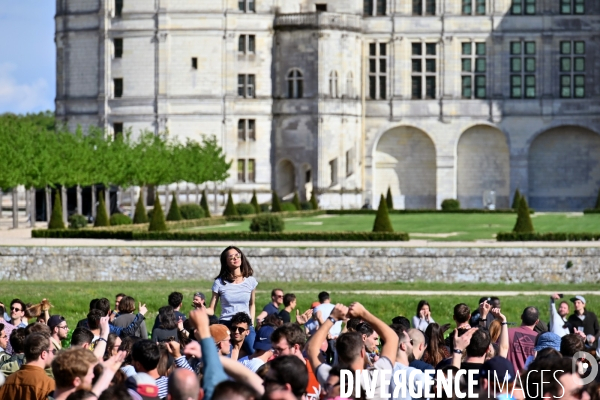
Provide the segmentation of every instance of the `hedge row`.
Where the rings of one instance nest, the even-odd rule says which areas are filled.
[[[505,232],[497,233],[497,241],[503,242],[524,241],[596,241],[600,240],[600,233],[578,233],[568,232],[546,233],[527,233]]]
[[[32,237],[37,238],[101,239],[140,240],[185,241],[409,241],[409,234],[400,232],[389,233],[383,232],[286,232],[272,233],[262,232],[258,233],[250,232],[161,232],[121,231],[80,229],[82,230],[32,230]]]
[[[584,214],[600,214],[600,209],[585,209],[584,212]]]
[[[488,210],[480,209],[466,209],[450,210],[446,211],[442,210],[426,209],[410,209],[406,210],[388,210],[388,214],[422,214],[426,213],[447,214],[515,214],[517,210],[509,209]],[[362,214],[373,215],[377,214],[377,210],[369,210],[365,209],[355,210],[350,209],[348,210],[326,210],[326,214],[341,215],[360,215]],[[530,209],[530,213],[534,214],[534,210]]]

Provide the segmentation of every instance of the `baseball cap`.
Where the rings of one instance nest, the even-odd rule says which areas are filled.
[[[154,399],[158,399],[159,390],[155,380],[149,375],[145,373],[137,373],[126,380],[126,386],[131,396],[135,399],[147,400]]]
[[[584,297],[579,295],[576,296],[570,299],[571,302],[576,302],[574,301],[579,300],[585,304],[586,304],[586,301]]]
[[[512,363],[505,358],[500,356],[496,356],[483,363],[481,368],[479,378],[486,378],[490,380],[495,379],[491,377],[495,374],[499,382],[502,382],[506,379],[509,383],[514,381],[516,377],[515,371]]]
[[[230,336],[230,332],[227,326],[220,324],[214,324],[209,327],[211,335],[216,343],[218,343],[225,340]]]
[[[65,318],[63,316],[59,315],[52,315],[49,319],[47,323],[48,327],[51,329],[52,329],[57,326],[64,321],[65,321]]]
[[[196,292],[193,297],[197,297],[195,296],[202,298],[200,299],[205,300],[205,295],[201,292]]]
[[[552,348],[560,352],[561,337],[556,334],[552,332],[544,332],[537,337],[536,345],[534,348],[535,351],[538,352],[546,348]]]
[[[266,325],[260,328],[256,334],[256,338],[254,344],[254,350],[261,350],[266,351],[271,350],[272,346],[271,345],[271,336],[275,330],[274,326]]]

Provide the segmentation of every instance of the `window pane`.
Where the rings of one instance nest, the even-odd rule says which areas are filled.
[[[476,0],[476,14],[479,15],[485,15],[486,11],[486,0]]]
[[[511,76],[511,97],[514,98],[521,98],[522,96],[522,92],[521,83],[522,83],[520,75],[515,75]]]
[[[462,59],[462,71],[465,72],[471,72],[472,70],[471,59],[469,58],[466,58]]]
[[[303,81],[302,79],[298,79],[296,83],[297,87],[297,98],[302,98],[303,96]]]
[[[245,120],[241,119],[238,122],[238,140],[240,140],[244,141],[245,139]]]
[[[476,61],[476,72],[485,72],[486,70],[486,59],[484,58],[477,58]]]
[[[422,94],[421,92],[422,88],[421,77],[412,77],[411,85],[412,89],[412,98],[415,99],[420,99],[422,98]]]
[[[246,35],[241,35],[239,36],[238,47],[238,51],[244,53],[246,52]]]
[[[576,57],[578,58],[575,58],[574,66],[574,70],[577,72],[581,72],[585,71],[585,58],[580,57]]]
[[[526,42],[525,45],[525,54],[532,55],[536,53],[536,43],[534,42]]]
[[[255,0],[247,0],[248,4],[248,9],[249,11],[254,12],[255,10]]]
[[[536,59],[534,58],[526,58],[525,61],[525,71],[528,72],[535,72],[536,68]]]
[[[536,13],[535,0],[527,0],[526,3],[525,10],[525,14],[529,15],[533,15]]]
[[[436,97],[436,78],[434,77],[426,77],[426,98],[429,99],[435,99]]]
[[[485,76],[481,75],[477,75],[476,78],[476,86],[479,87],[485,87]]]
[[[412,43],[411,50],[412,48],[412,55],[422,55],[422,44],[420,43]]]
[[[471,98],[472,96],[472,78],[469,76],[463,76],[462,79],[462,97],[465,98]]]
[[[584,0],[575,0],[575,4],[574,11],[575,14],[584,14],[585,12],[584,4]]]
[[[522,52],[521,46],[521,42],[511,42],[511,54],[516,55],[520,55]]]
[[[377,15],[385,15],[386,13],[386,0],[377,0]]]
[[[251,182],[255,182],[255,160],[253,159],[249,159],[248,162],[248,181]]]
[[[248,139],[254,140],[256,139],[255,130],[255,120],[248,120]]]
[[[436,60],[434,59],[427,59],[426,62],[426,72],[436,72]]]
[[[511,14],[516,15],[521,15],[523,11],[522,8],[521,0],[513,0],[513,1],[511,9]]]
[[[570,75],[561,75],[561,86],[570,86],[571,82],[571,79]]]
[[[255,76],[253,75],[248,75],[247,78],[248,78],[247,91],[247,97],[253,98],[255,95]]]
[[[561,8],[560,10],[561,14],[571,14],[571,0],[561,0]]]
[[[571,58],[569,57],[561,57],[560,62],[560,70],[563,72],[567,72],[571,71]]]
[[[372,56],[376,56],[376,44],[374,43],[370,43],[369,46],[369,54]]]
[[[238,75],[238,96],[245,96],[245,79],[244,75]]]
[[[462,14],[465,15],[471,15],[472,13],[472,0],[463,0],[462,3]]]
[[[379,72],[384,73],[386,73],[387,69],[387,61],[384,57],[384,59],[380,59],[379,66]]]
[[[413,0],[412,3],[412,7],[413,7],[412,11],[413,15],[422,15],[422,0]]]
[[[575,50],[575,54],[585,54],[585,42],[581,41],[576,41],[574,44]]]
[[[571,42],[569,41],[562,41],[560,44],[560,49],[561,54],[571,54]]]
[[[583,87],[576,87],[575,90],[575,98],[584,98],[585,96],[585,88]]]
[[[248,48],[249,52],[255,52],[255,35],[249,35],[248,40],[249,38]]]
[[[436,55],[436,44],[434,43],[427,43],[426,46],[426,54],[429,55]]]
[[[420,59],[412,59],[412,72],[422,72],[422,60]]]
[[[576,75],[575,78],[575,86],[584,86],[585,80],[585,76],[583,75]]]
[[[372,76],[370,76],[369,79],[369,97],[372,99],[376,99],[376,77]]]
[[[293,79],[289,79],[288,82],[288,98],[294,98],[294,81]]]
[[[374,0],[364,0],[363,5],[363,11],[365,15],[372,15],[372,1]]]
[[[583,98],[585,95],[585,76],[581,75],[576,75],[574,85],[575,83],[575,88],[574,93],[576,98]]]
[[[522,68],[522,64],[521,66],[522,61],[521,58],[511,58],[511,72],[521,72]]]
[[[247,76],[248,78],[248,84],[250,85],[254,85],[255,81],[255,75],[249,75]]]
[[[485,76],[479,75],[475,77],[475,97],[480,99],[486,97],[486,80]]]
[[[436,0],[426,0],[426,9],[425,11],[426,15],[435,15],[436,11]]]
[[[379,55],[381,56],[385,56],[387,54],[386,49],[387,51],[387,44],[385,43],[380,43],[379,47],[380,53]]]
[[[245,182],[245,161],[243,160],[238,160],[238,181],[241,182]]]
[[[379,79],[380,100],[381,99],[385,99],[387,98],[386,91],[387,86],[386,82],[386,78],[385,76],[381,76]]]
[[[114,40],[114,44],[115,58],[122,58],[123,52],[123,39],[121,38],[115,38]]]
[[[520,75],[512,75],[511,78],[511,86],[521,86],[521,84],[522,80]]]
[[[376,73],[376,59],[370,59],[369,62],[369,72],[374,73]]]
[[[116,78],[118,79],[114,79],[114,96],[115,98],[119,98],[123,96],[123,79],[121,78]]]
[[[486,53],[486,44],[484,43],[477,43],[476,46],[476,55],[485,55]]]
[[[121,17],[122,15],[123,4],[123,0],[115,0],[115,16],[117,17]]]
[[[472,55],[472,44],[469,42],[465,43],[462,43],[462,55]]]
[[[238,3],[239,10],[244,11],[245,11],[245,0],[239,0]]]

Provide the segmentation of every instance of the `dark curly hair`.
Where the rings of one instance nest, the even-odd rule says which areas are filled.
[[[229,246],[221,253],[220,258],[221,268],[219,274],[215,279],[221,279],[222,283],[225,284],[228,282],[231,283],[235,280],[227,263],[227,254],[229,250],[236,250],[240,255],[241,259],[241,263],[240,270],[243,277],[245,278],[249,277],[253,275],[253,270],[249,262],[241,250],[237,247],[233,246]]]
[[[246,323],[249,327],[252,325],[252,321],[249,315],[244,312],[238,312],[232,317],[230,321],[231,325],[236,325],[240,323]]]

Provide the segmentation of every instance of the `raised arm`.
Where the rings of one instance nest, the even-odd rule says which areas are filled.
[[[212,296],[209,305],[210,306],[205,308],[207,313],[209,316],[213,316],[215,313],[215,309],[218,303],[220,297],[218,293],[214,292],[213,291]]]
[[[220,360],[227,375],[234,379],[237,383],[238,382],[244,383],[253,388],[259,395],[259,396],[263,396],[264,392],[263,379],[262,379],[248,368],[240,363],[229,358],[224,357],[220,357]]]
[[[110,325],[110,329],[111,333],[114,333],[119,336],[123,335],[128,336],[135,336],[135,331],[138,329],[145,318],[144,316],[148,311],[145,304],[142,304],[140,301],[138,309],[138,314],[134,318],[130,325],[125,328],[116,327],[115,325]]]
[[[255,291],[254,289],[251,293],[251,295],[249,305],[251,321],[255,321],[256,304],[255,303]]]
[[[395,331],[382,321],[372,314],[360,303],[356,302],[351,304],[348,309],[348,316],[351,317],[360,318],[371,326],[379,335],[384,344],[381,351],[381,356],[387,358],[393,365],[395,361],[398,348],[399,338]]]
[[[498,355],[502,357],[507,358],[509,349],[509,336],[508,329],[507,318],[501,313],[499,308],[495,308],[490,311],[496,320],[497,318],[501,323],[501,333],[499,339],[499,350]]]
[[[319,328],[307,343],[307,351],[308,359],[312,367],[315,372],[322,363],[319,357],[321,345],[327,338],[330,329],[333,327],[334,323],[328,318],[322,322]],[[336,320],[336,321],[343,320],[348,312],[348,307],[346,307],[342,304],[336,304],[329,317]]]
[[[109,317],[108,316],[100,318],[100,336],[97,340],[95,344],[93,353],[99,361],[102,361],[106,350],[108,336],[110,331],[109,321]]]

